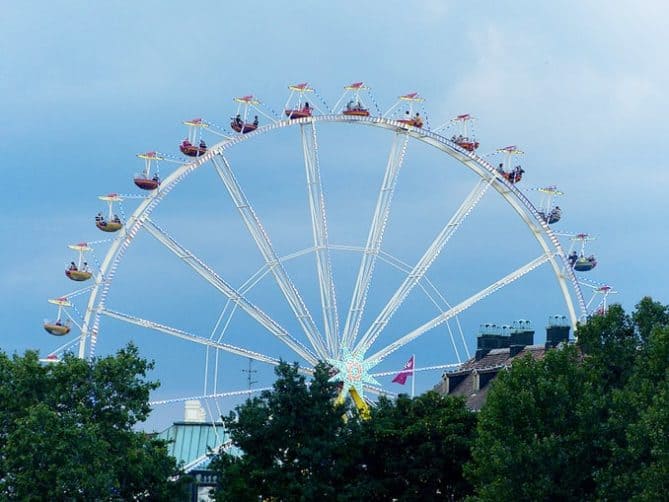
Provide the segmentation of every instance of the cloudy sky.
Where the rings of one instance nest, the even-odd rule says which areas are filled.
[[[142,166],[134,154],[153,149],[177,156],[185,118],[201,117],[224,126],[235,111],[234,95],[258,94],[268,110],[280,111],[288,95],[287,84],[307,81],[319,91],[315,102],[335,103],[346,83],[365,80],[382,110],[391,106],[398,95],[417,90],[426,98],[423,108],[432,128],[463,112],[475,115],[481,155],[513,143],[525,150],[523,189],[538,203],[536,188],[554,183],[566,193],[559,202],[566,214],[555,230],[563,232],[589,232],[597,237],[588,246],[601,263],[586,279],[612,285],[620,292],[614,299],[630,309],[646,293],[669,303],[669,272],[665,264],[668,174],[666,160],[669,70],[664,53],[669,41],[665,26],[669,8],[665,2],[450,2],[201,2],[192,5],[162,1],[100,2],[6,2],[0,21],[0,92],[3,164],[0,281],[3,350],[11,352],[33,347],[47,353],[61,342],[43,333],[41,322],[56,313],[45,300],[77,289],[62,274],[72,256],[66,244],[106,238],[92,224],[93,215],[102,208],[94,196],[111,192],[138,194],[130,179]],[[139,237],[121,264],[109,301],[117,309],[209,337],[223,304],[220,297],[149,236]],[[230,152],[232,164],[281,255],[309,247],[311,239],[298,132],[294,127]],[[262,264],[212,166],[190,178],[169,196],[155,216],[178,240],[214,265],[222,275],[238,286]],[[392,134],[325,125],[318,134],[332,242],[363,246]],[[411,264],[476,182],[469,172],[428,148],[410,143],[384,241],[388,252]],[[455,303],[537,256],[539,250],[509,209],[488,193],[435,271],[435,283]],[[203,350],[191,351],[187,344],[104,318],[99,350],[107,353],[131,339],[158,362],[157,376],[165,383],[159,397],[202,393]],[[562,313],[551,273],[541,272],[461,319],[470,351],[479,323],[529,318],[536,324],[539,339],[548,314]],[[445,331],[416,346],[399,351],[385,369],[398,368],[413,353],[427,365],[457,360]],[[230,325],[230,341],[280,357],[292,357],[240,315]],[[250,296],[291,330],[296,326],[271,281],[264,281]],[[333,265],[339,273],[340,318],[345,315],[359,257],[333,254]],[[308,275],[314,271],[312,257],[286,265],[312,311],[318,312],[318,293]],[[369,310],[380,309],[402,275],[379,264],[377,285],[370,290]],[[398,317],[395,331],[409,329],[431,316],[425,298],[416,297]],[[218,378],[217,391],[244,388],[244,360],[221,364],[229,376]],[[436,381],[439,373],[420,377],[416,386],[426,390]],[[94,245],[96,260],[103,258],[107,244]],[[270,369],[258,367],[258,380],[271,376]],[[123,210],[129,215],[138,200],[128,199]],[[162,162],[162,176],[176,165]],[[172,367],[188,369],[172,379]]]

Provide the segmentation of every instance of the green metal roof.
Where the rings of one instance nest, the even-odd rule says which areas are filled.
[[[202,422],[176,422],[164,431],[158,434],[158,438],[169,441],[168,448],[169,454],[175,457],[178,463],[183,465],[187,471],[196,467],[202,468],[208,464],[209,460],[206,456],[210,450],[216,451],[219,446],[230,440],[222,423]],[[198,459],[202,461],[194,464]]]

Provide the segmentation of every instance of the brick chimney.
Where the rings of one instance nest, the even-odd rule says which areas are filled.
[[[570,325],[568,319],[564,316],[555,315],[549,317],[549,321],[546,330],[546,349],[557,347],[560,343],[568,343],[569,339]]]

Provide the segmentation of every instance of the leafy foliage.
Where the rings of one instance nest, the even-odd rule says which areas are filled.
[[[268,499],[275,500],[417,500],[449,498],[459,498],[471,488],[462,475],[462,466],[467,459],[475,422],[475,416],[465,408],[463,401],[431,393],[412,399],[402,395],[395,402],[383,398],[372,411],[370,419],[364,420],[346,404],[335,404],[338,387],[328,381],[328,367],[321,365],[317,367],[310,385],[298,371],[298,367],[283,363],[277,369],[278,378],[273,389],[239,407],[236,413],[224,418],[233,442],[244,452],[240,458],[223,453],[213,459],[211,467],[219,473],[220,486],[215,497],[219,501]]]
[[[440,395],[435,392],[429,392],[413,399],[401,394],[395,401],[382,397],[373,409],[369,420],[356,421],[351,424],[350,447],[353,459],[341,497],[348,500],[458,500],[471,491],[471,486],[464,478],[462,470],[464,465],[469,459],[476,421],[476,416],[465,407],[464,400]]]
[[[159,384],[146,380],[146,374],[153,366],[139,356],[136,347],[130,345],[113,356],[87,361],[68,355],[60,363],[42,365],[36,352],[27,352],[24,356],[0,354],[0,495],[7,500],[84,500],[150,498],[168,499],[181,493],[180,483],[167,480],[178,473],[174,459],[168,456],[165,442],[132,430],[133,426],[146,419],[150,411],[148,402],[149,392]]]
[[[619,305],[612,306],[604,316],[591,317],[585,325],[579,326],[577,346],[549,352],[543,360],[535,361],[528,358],[514,364],[510,371],[498,377],[480,414],[476,438],[467,474],[476,487],[476,500],[514,500],[560,499],[597,500],[655,500],[669,488],[669,414],[667,410],[669,390],[669,308],[644,297],[630,317]]]
[[[224,453],[212,462],[211,468],[219,472],[221,488],[216,493],[216,500],[257,500],[260,496],[278,500],[300,500],[333,499],[337,486],[340,459],[344,453],[338,440],[346,423],[343,418],[344,407],[332,405],[337,394],[337,385],[329,382],[328,368],[321,364],[316,367],[312,382],[308,386],[304,376],[300,375],[298,366],[283,363],[276,369],[277,377],[273,391],[266,391],[238,408],[236,417],[233,413],[223,418],[233,441],[244,453],[244,457],[236,458]]]

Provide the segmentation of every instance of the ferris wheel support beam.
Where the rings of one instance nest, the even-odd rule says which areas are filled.
[[[226,187],[242,218],[264,259],[306,335],[319,357],[327,359],[327,350],[317,327],[298,291],[279,260],[267,234],[251,204],[243,192],[226,158],[220,154],[211,158],[213,165]]]
[[[339,352],[337,341],[339,326],[335,288],[328,245],[327,219],[318,156],[318,147],[315,123],[308,123],[300,127],[305,164],[307,187],[318,276],[325,335],[328,345],[330,357],[337,357]]]
[[[459,228],[461,224],[482,198],[494,179],[481,179],[469,194],[427,249],[423,255],[406,277],[403,282],[365,333],[356,347],[356,351],[360,350],[364,353],[371,347],[388,323],[390,319],[405,300],[414,287],[421,281],[446,244]]]
[[[382,360],[396,350],[453,317],[459,314],[498,290],[512,283],[551,259],[552,256],[544,254],[540,256],[463,301],[429,321],[365,359],[370,360]]]
[[[395,136],[388,159],[384,176],[379,193],[376,206],[354,288],[342,336],[342,342],[345,347],[351,347],[356,337],[365,307],[368,292],[371,281],[376,259],[380,251],[385,228],[389,217],[392,199],[399,173],[403,163],[409,137],[405,133],[398,132]]]
[[[182,260],[213,286],[258,322],[277,338],[282,341],[312,365],[317,364],[317,359],[308,349],[295,339],[283,328],[267,314],[248,300],[224,280],[206,264],[187,249],[182,246],[172,237],[159,227],[149,218],[145,218],[143,227],[154,237]]]
[[[116,311],[100,308],[99,313],[108,317],[113,318],[131,324],[146,328],[189,341],[224,351],[247,358],[276,366],[280,365],[280,360],[254,351],[228,344],[217,342],[210,339],[194,335],[185,331],[159,323]]]

